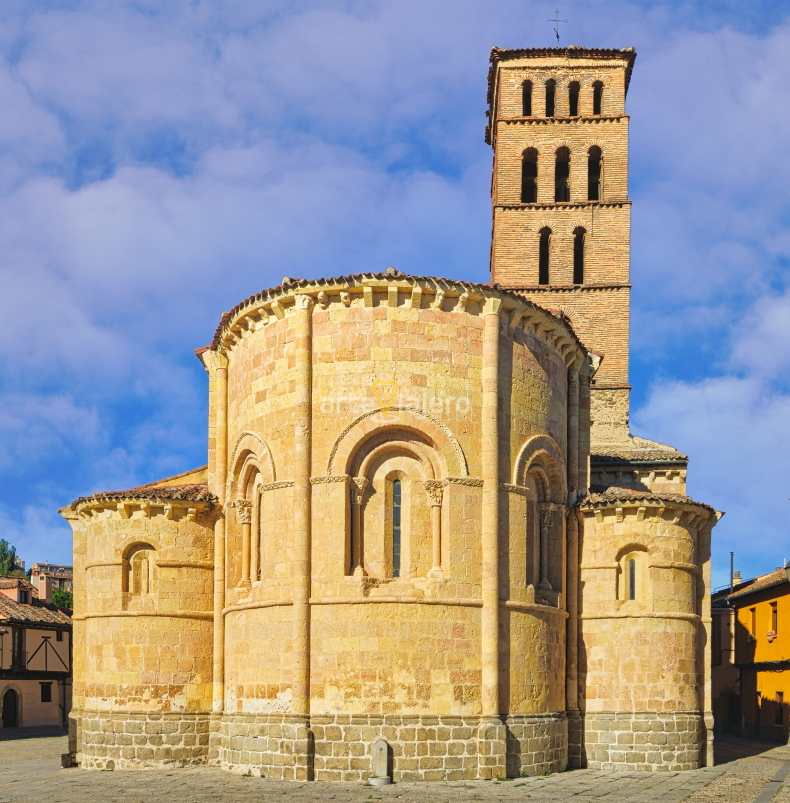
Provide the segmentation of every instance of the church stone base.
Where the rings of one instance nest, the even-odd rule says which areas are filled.
[[[208,754],[210,714],[168,713],[153,714],[115,713],[99,711],[84,711],[72,716],[79,730],[79,752],[74,757],[81,767],[96,770],[184,767],[206,764]]]
[[[568,731],[565,713],[486,719],[475,717],[377,716],[339,716],[302,718],[285,715],[135,714],[134,713],[72,712],[72,723],[78,731],[78,751],[74,757],[81,767],[95,770],[182,767],[211,764],[232,772],[281,780],[366,782],[372,774],[372,744],[381,737],[390,745],[390,771],[394,782],[492,779],[564,771],[568,765]]]
[[[290,780],[305,781],[314,780],[313,761],[315,753],[314,736],[309,727],[307,718],[287,715],[260,715],[226,714],[212,719],[209,763],[231,772],[253,775],[278,780]]]
[[[505,720],[483,720],[477,717],[375,716],[312,716],[310,732],[304,723],[295,723],[285,716],[247,715],[224,715],[213,723],[209,762],[230,771],[251,774],[279,780],[300,780],[366,782],[372,774],[372,746],[381,737],[389,744],[392,781],[407,782],[488,779],[562,771],[567,768],[567,733],[564,713],[546,715],[510,717]]]
[[[584,744],[583,751],[586,755],[586,766],[591,769],[649,771],[679,771],[697,769],[701,766],[700,745],[702,721],[698,712],[597,712],[584,715]]]

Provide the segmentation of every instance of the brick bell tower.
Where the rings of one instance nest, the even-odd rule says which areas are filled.
[[[485,137],[494,150],[492,193],[493,229],[490,270],[492,282],[521,293],[545,308],[563,310],[584,343],[602,359],[594,378],[591,397],[592,445],[631,443],[628,426],[629,392],[628,374],[630,285],[629,281],[630,203],[628,196],[628,116],[625,112],[625,99],[636,54],[633,48],[618,50],[571,48],[492,50],[489,77],[489,124]]]

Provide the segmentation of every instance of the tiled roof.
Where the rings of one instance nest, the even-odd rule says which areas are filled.
[[[155,487],[145,486],[118,491],[98,492],[89,497],[80,497],[72,503],[72,507],[76,507],[79,503],[90,501],[108,501],[128,498],[160,500],[177,500],[214,503],[218,500],[209,490],[206,484],[190,484],[188,485]]]
[[[287,284],[264,290],[245,299],[228,312],[223,313],[211,343],[207,346],[196,350],[197,355],[205,351],[217,349],[224,327],[241,310],[253,301],[264,302],[268,297],[275,298],[285,288],[289,289],[313,285],[329,287],[346,285],[368,279],[389,281],[407,279],[417,282],[432,281],[438,284],[444,283],[451,286],[483,290],[489,292],[493,289],[501,295],[517,300],[521,303],[552,316],[551,312],[528,299],[496,284],[484,284],[431,276],[420,276],[398,272],[392,275],[381,272],[369,272],[329,278],[307,279],[290,279]],[[578,346],[587,354],[586,348],[574,331],[566,315],[552,315],[561,321]]]
[[[615,450],[611,451],[598,451],[590,455],[592,461],[596,463],[637,462],[681,462],[685,463],[688,459],[686,455],[680,452],[672,450],[624,450],[620,451]]]
[[[667,502],[677,504],[691,504],[715,512],[713,508],[684,495],[667,493],[655,493],[615,487],[592,486],[588,495],[579,500],[578,504],[581,506],[639,501]]]
[[[37,623],[63,625],[71,625],[71,617],[67,612],[53,605],[36,600],[31,604],[16,602],[0,594],[0,621],[24,623]]]
[[[763,576],[759,577],[742,590],[736,591],[732,594],[728,596],[728,600],[738,598],[775,586],[788,582],[787,573],[783,570],[778,570]]]
[[[37,589],[29,582],[23,578],[5,577],[0,577],[0,589],[22,589],[26,591],[31,591],[37,594]]]

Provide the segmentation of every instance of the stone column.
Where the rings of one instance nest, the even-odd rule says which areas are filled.
[[[225,636],[223,611],[224,607],[226,582],[225,571],[225,517],[221,512],[217,518],[214,530],[214,618],[213,641],[213,711],[221,714],[224,710],[224,646]],[[214,451],[216,487],[212,489],[218,497],[221,509],[225,502],[225,485],[227,474],[227,434],[228,426],[227,415],[228,393],[228,359],[226,355],[215,351],[214,364],[214,432],[215,436]]]
[[[567,529],[567,580],[566,607],[568,614],[566,625],[566,716],[568,721],[569,765],[573,768],[582,768],[582,736],[583,732],[579,707],[578,676],[578,622],[579,556],[579,532],[580,524],[577,511],[574,506],[568,510]]]
[[[236,510],[237,517],[242,529],[242,560],[240,585],[243,587],[251,587],[251,543],[252,501],[245,499],[239,499],[233,503]]]
[[[294,415],[293,500],[294,551],[293,556],[293,647],[292,713],[298,717],[309,717],[310,627],[310,611],[309,604],[311,581],[310,573],[311,527],[311,487],[312,359],[312,315],[313,299],[306,295],[295,295],[296,306],[293,316],[294,341],[293,346],[296,366]],[[298,779],[305,780],[310,773],[310,763],[308,759],[304,777]]]
[[[432,567],[428,574],[429,577],[442,577],[442,544],[441,521],[443,493],[443,481],[427,480],[424,485],[429,497],[431,508],[432,540]]]
[[[350,570],[353,576],[358,577],[367,576],[364,567],[363,518],[363,505],[365,491],[369,482],[366,478],[352,478],[350,488],[352,511],[352,526]]]
[[[552,503],[539,503],[538,508],[540,524],[540,538],[539,542],[540,558],[540,579],[537,588],[540,590],[553,590],[548,576],[549,570],[549,546],[550,532],[553,521],[554,507]]]
[[[481,456],[483,488],[482,495],[482,555],[481,578],[483,607],[481,614],[482,714],[478,736],[479,764],[479,778],[486,779],[505,776],[506,738],[505,728],[499,716],[499,419],[498,415],[499,383],[499,313],[501,298],[487,298],[483,312],[481,443]]]

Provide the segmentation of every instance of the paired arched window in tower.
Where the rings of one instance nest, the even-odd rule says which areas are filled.
[[[525,80],[522,85],[522,115],[526,117],[532,116],[532,101],[533,85],[531,80]]]
[[[569,86],[569,116],[579,116],[579,104],[580,84],[576,81],[572,81]]]
[[[602,201],[602,152],[600,147],[596,146],[592,146],[588,152],[588,201]]]
[[[536,149],[529,148],[523,152],[522,163],[521,203],[537,203],[537,164],[538,154]]]
[[[556,151],[555,170],[555,202],[570,202],[570,150],[566,147],[561,147]]]
[[[586,237],[586,230],[581,227],[577,227],[574,231],[573,273],[573,284],[584,284],[585,241]]]
[[[603,84],[600,80],[593,83],[593,115],[602,115],[603,88]]]
[[[546,82],[545,89],[545,109],[546,117],[555,117],[555,106],[556,82],[554,79],[550,79]]]
[[[550,260],[551,238],[552,233],[550,228],[545,227],[540,230],[539,245],[539,270],[538,283],[542,285],[549,285],[550,271]]]

